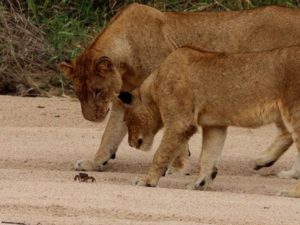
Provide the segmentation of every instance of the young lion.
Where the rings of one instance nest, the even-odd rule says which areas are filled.
[[[299,151],[297,159],[292,169],[287,172],[282,172],[281,176],[300,178],[300,47],[291,47],[257,53],[231,54],[223,54],[204,52],[191,47],[180,48],[169,55],[157,71],[152,74],[132,95],[126,92],[120,94],[119,98],[123,101],[126,109],[124,118],[128,127],[130,145],[139,149],[146,149],[151,146],[155,133],[164,125],[165,129],[161,144],[156,152],[148,174],[145,179],[137,181],[137,185],[156,186],[160,177],[164,173],[168,166],[183,150],[191,136],[197,131],[197,127],[201,126],[203,130],[203,143],[200,158],[200,172],[194,183],[189,186],[194,189],[206,189],[215,177],[217,173],[216,164],[221,154],[226,135],[227,126],[256,127],[271,123],[283,124],[281,128],[287,136],[290,133]],[[283,146],[289,146],[285,138],[280,138],[277,144]]]
[[[96,121],[102,121],[108,113],[109,106],[115,94],[121,91],[131,91],[140,86],[143,81],[151,74],[170,53],[179,47],[186,45],[200,46],[210,51],[227,52],[243,52],[258,51],[294,45],[300,45],[300,10],[274,6],[242,11],[222,12],[176,13],[169,12],[165,13],[145,5],[132,4],[119,12],[88,48],[74,60],[60,64],[60,66],[65,75],[73,81],[75,91],[80,101],[83,115],[87,120]],[[102,137],[101,144],[93,160],[81,160],[76,163],[76,170],[103,170],[107,161],[115,155],[119,145],[126,133],[126,127],[123,121],[123,110],[113,103],[108,124]],[[269,165],[276,157],[284,152],[285,146],[278,145],[279,139],[285,138],[287,144],[291,137],[286,135],[278,124],[280,133],[271,148],[256,162],[257,168]],[[118,75],[113,72],[117,69]],[[112,71],[116,76],[111,76]]]

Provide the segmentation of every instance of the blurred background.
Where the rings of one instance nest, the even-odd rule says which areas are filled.
[[[57,63],[67,59],[73,58],[84,49],[114,15],[125,5],[135,2],[148,5],[159,9],[163,11],[187,11],[191,12],[204,11],[220,11],[241,10],[270,5],[278,5],[296,8],[300,8],[300,0],[189,0],[138,0],[136,1],[126,0],[23,0],[0,0],[0,94],[5,94],[25,96],[49,96],[72,95],[72,86],[62,75],[57,68]]]

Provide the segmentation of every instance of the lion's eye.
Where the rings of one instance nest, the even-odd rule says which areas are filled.
[[[98,88],[94,90],[93,97],[95,98],[101,96],[103,92],[103,89],[102,88]]]

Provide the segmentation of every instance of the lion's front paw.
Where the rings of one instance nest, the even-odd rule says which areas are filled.
[[[187,185],[187,189],[192,190],[206,190],[211,182],[211,180],[210,180],[205,177],[201,179],[197,179],[196,181],[191,183]]]
[[[76,162],[74,168],[75,166],[75,170],[80,171],[92,171],[96,170],[97,167],[96,166],[93,161],[89,160],[80,160]]]
[[[143,177],[136,177],[132,180],[132,184],[138,186],[152,187],[156,187],[157,183],[158,182],[151,182],[151,180],[145,177],[141,178]]]
[[[280,191],[278,194],[278,196],[286,197],[290,197],[290,192],[287,190],[282,190],[284,191]]]
[[[99,157],[94,160],[95,161],[89,160],[78,160],[75,164],[74,166],[77,171],[103,171],[108,163],[108,162],[110,159],[114,159],[116,158],[116,154],[114,152],[113,154],[109,154],[104,157],[99,158]]]
[[[299,184],[292,188],[288,190],[281,191],[279,194],[281,196],[287,197],[291,197],[300,198],[300,182]]]
[[[211,175],[206,175],[200,176],[193,182],[187,185],[187,189],[194,190],[206,190],[208,189],[210,185],[216,177],[218,172],[218,170],[215,166],[210,174]]]
[[[144,178],[138,177],[134,177],[132,180],[132,184],[138,186],[146,186],[146,182]]]
[[[293,189],[289,190],[286,190],[282,191],[278,194],[279,196],[288,197],[300,198],[300,188],[299,190],[297,189]]]
[[[255,170],[260,170],[261,168],[268,167],[272,166],[276,161],[277,159],[272,155],[265,153],[260,156],[262,157],[260,157],[255,160],[251,162],[251,167]]]
[[[288,179],[300,179],[300,172],[294,169],[293,169],[286,171],[282,171],[277,174],[277,175],[279,178]]]

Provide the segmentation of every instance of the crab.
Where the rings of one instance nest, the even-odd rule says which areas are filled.
[[[96,180],[94,177],[90,176],[86,173],[80,173],[74,177],[74,181],[78,181],[77,180],[80,182],[88,182],[88,180],[92,180],[90,181],[95,182]]]

